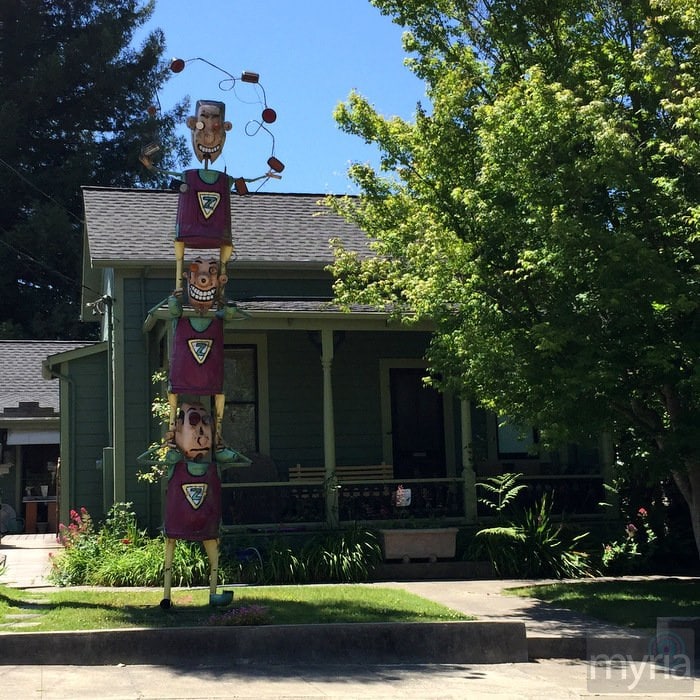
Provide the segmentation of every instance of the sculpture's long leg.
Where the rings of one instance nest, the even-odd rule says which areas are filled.
[[[175,539],[167,538],[165,546],[164,579],[164,596],[160,603],[160,607],[165,610],[169,609],[172,605],[171,600],[172,570],[172,565],[176,541]]]
[[[215,539],[210,540],[205,540],[203,543],[210,565],[210,590],[209,603],[213,606],[218,606],[227,605],[233,600],[233,595],[231,591],[226,591],[217,595],[219,550],[219,541]]]

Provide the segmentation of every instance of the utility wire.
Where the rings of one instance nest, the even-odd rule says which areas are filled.
[[[33,264],[55,275],[71,285],[76,285],[83,289],[99,295],[99,292],[81,283],[39,260],[29,253],[19,249],[4,240],[0,239],[0,243],[17,255],[29,261]],[[0,157],[0,163],[33,189],[49,201],[55,204],[69,216],[82,225],[85,224],[83,220],[68,209],[60,202],[37,186],[23,174]],[[9,237],[9,233],[5,228],[0,226],[0,230]]]
[[[27,252],[17,248],[6,241],[0,238],[0,243],[17,255],[27,260],[33,264],[59,277],[70,284],[75,285],[81,288],[99,295],[100,293],[88,286],[81,283],[39,260]],[[0,226],[0,230],[8,236],[8,231]]]
[[[62,209],[71,217],[81,224],[84,223],[82,219],[68,209],[60,202],[42,190],[32,182],[28,178],[15,168],[0,157],[0,163],[12,172],[18,177],[32,188],[38,192],[44,197]]]

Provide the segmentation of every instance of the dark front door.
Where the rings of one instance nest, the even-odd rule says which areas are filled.
[[[395,478],[422,478],[446,476],[444,439],[443,405],[442,396],[436,390],[423,384],[422,380],[426,370],[419,368],[391,368],[390,373],[392,436],[394,471]]]

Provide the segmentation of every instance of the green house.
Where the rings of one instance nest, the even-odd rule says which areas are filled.
[[[426,388],[424,354],[432,332],[429,323],[405,325],[377,308],[357,307],[347,312],[332,306],[331,240],[339,238],[348,249],[368,253],[365,234],[329,211],[315,194],[259,194],[232,198],[233,253],[226,292],[242,313],[225,324],[226,408],[223,431],[227,443],[252,458],[252,465],[224,472],[224,526],[229,529],[295,527],[363,521],[421,520],[467,523],[479,519],[474,483],[482,477],[507,471],[521,471],[531,483],[531,495],[554,490],[561,510],[593,515],[601,498],[602,474],[608,461],[605,443],[538,454],[535,430],[514,427],[462,399]],[[160,525],[164,486],[139,479],[138,455],[162,438],[163,427],[152,415],[152,402],[163,393],[163,385],[151,378],[167,369],[172,328],[166,302],[175,284],[175,260],[172,242],[178,195],[171,191],[87,187],[83,190],[85,217],[82,320],[100,324],[101,343],[49,356],[45,368],[61,385],[61,483],[58,514],[65,523],[70,509],[83,506],[99,518],[113,502],[130,501],[143,522],[155,529]]]

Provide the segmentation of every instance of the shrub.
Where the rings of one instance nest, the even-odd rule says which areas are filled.
[[[295,550],[284,539],[276,539],[258,547],[239,547],[235,549],[224,546],[224,558],[237,581],[272,584],[294,584],[342,582],[346,583],[366,581],[371,570],[381,559],[381,550],[375,534],[370,531],[354,527],[346,530],[323,533],[311,538],[301,549]]]
[[[486,506],[488,510],[500,520],[503,519],[508,510],[512,508],[518,495],[527,488],[525,484],[518,483],[523,475],[520,473],[506,473],[504,474],[486,478],[485,480],[476,484],[476,487],[485,493],[485,495],[477,497],[478,502]]]
[[[497,514],[497,522],[493,527],[481,529],[476,533],[471,555],[476,558],[488,558],[497,574],[502,577],[535,578],[571,578],[589,576],[595,573],[587,554],[577,548],[588,533],[580,534],[571,538],[565,537],[562,524],[553,522],[551,515],[551,500],[547,494],[535,506],[519,511],[513,510],[512,505],[523,485],[516,483],[520,475],[506,474],[499,477],[492,477],[487,486],[478,483],[488,494],[479,500]]]
[[[308,582],[308,573],[306,562],[287,545],[279,542],[271,546],[267,559],[263,564],[262,578],[264,583],[275,584],[294,584]]]
[[[61,525],[59,529],[59,539],[64,546],[63,551],[52,557],[52,567],[48,578],[58,585],[147,586],[161,585],[163,578],[165,539],[162,535],[152,538],[140,529],[130,503],[118,503],[113,505],[98,532],[95,532],[90,516],[84,508],[79,512],[71,511],[71,520],[68,526]],[[199,543],[177,541],[173,561],[173,584],[178,586],[208,585],[210,568],[206,554]],[[225,567],[219,566],[219,581],[226,584],[227,572]]]
[[[68,526],[61,525],[59,537],[64,547],[62,552],[52,557],[50,580],[59,586],[82,585],[123,586],[157,586],[163,582],[165,539],[162,535],[153,538],[140,528],[130,503],[117,503],[111,508],[97,533],[87,510],[71,511],[71,520]],[[233,551],[223,546],[219,562],[219,583],[242,582],[246,583],[297,584],[311,582],[355,582],[367,580],[370,570],[381,560],[381,551],[376,537],[372,532],[358,528],[322,534],[314,538],[298,552],[281,540],[273,541],[264,548],[265,556],[261,556],[258,550],[250,547]],[[172,569],[172,581],[174,586],[195,586],[209,584],[210,567],[206,554],[200,543],[177,540],[175,548]],[[239,556],[239,552],[256,552],[254,557]]]
[[[97,536],[95,533],[91,517],[84,507],[80,511],[70,510],[70,520],[68,525],[60,524],[58,538],[64,549],[59,555],[51,554],[51,569],[48,578],[59,586],[81,585],[89,582],[91,572],[99,561],[98,557],[99,549]]]

